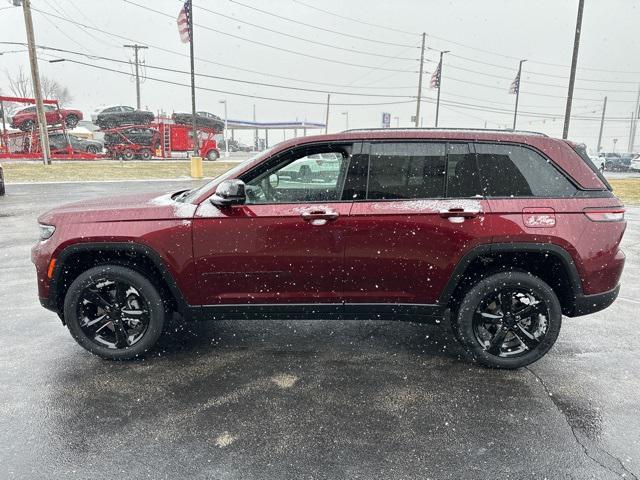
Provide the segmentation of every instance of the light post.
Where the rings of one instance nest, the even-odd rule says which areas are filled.
[[[349,130],[349,113],[350,112],[346,111],[341,113],[343,114],[341,115],[345,115],[346,126],[346,130]]]
[[[224,104],[224,130],[225,150],[225,157],[229,157],[229,150],[227,133],[228,127],[227,105],[227,101],[226,99],[224,100],[220,100],[219,102],[220,104]]]

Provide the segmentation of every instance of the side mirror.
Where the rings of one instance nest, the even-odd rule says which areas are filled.
[[[229,180],[224,180],[217,186],[215,194],[210,199],[211,203],[219,207],[244,204],[246,201],[245,182],[237,179],[231,179]]]

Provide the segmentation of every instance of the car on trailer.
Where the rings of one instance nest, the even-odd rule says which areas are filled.
[[[147,125],[153,122],[155,115],[151,111],[139,110],[129,106],[123,105],[113,105],[111,106],[100,107],[93,112],[91,116],[93,123],[102,129],[109,129],[127,125]]]
[[[196,112],[196,125],[199,127],[204,127],[221,132],[224,130],[224,121],[219,117],[209,112],[204,111]],[[176,124],[187,125],[193,125],[193,115],[190,113],[173,113],[171,117]]]
[[[47,125],[59,125],[63,123],[69,128],[75,128],[79,121],[83,119],[83,115],[81,111],[72,109],[63,109],[59,108],[55,105],[45,104],[44,107]],[[15,112],[11,118],[10,125],[12,128],[16,128],[23,131],[30,131],[38,124],[37,113],[35,104],[24,108]]]
[[[72,134],[59,132],[61,133],[50,133],[49,138],[50,148],[52,153],[59,153],[68,151],[70,145],[74,152],[84,152],[94,154],[100,154],[103,150],[103,143],[97,140],[85,139]]]

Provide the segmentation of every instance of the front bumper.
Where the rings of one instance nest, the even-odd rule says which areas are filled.
[[[567,316],[574,317],[591,314],[602,310],[610,306],[616,299],[619,293],[620,285],[617,285],[614,289],[601,293],[590,295],[579,295],[576,297],[573,312]]]

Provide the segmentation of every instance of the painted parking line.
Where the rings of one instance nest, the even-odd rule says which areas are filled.
[[[640,305],[640,301],[623,297],[618,297],[618,300],[621,300]]]

